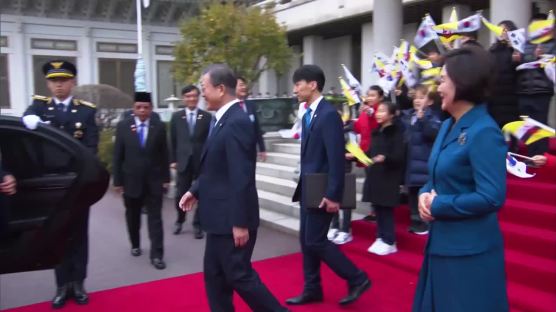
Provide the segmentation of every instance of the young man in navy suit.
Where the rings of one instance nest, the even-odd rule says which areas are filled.
[[[338,302],[342,305],[347,305],[358,299],[362,293],[369,289],[371,283],[366,274],[358,268],[340,251],[338,247],[327,239],[327,234],[333,215],[339,210],[344,188],[344,143],[343,124],[339,115],[334,107],[321,96],[325,81],[325,77],[322,69],[315,65],[304,65],[295,71],[293,76],[294,92],[300,102],[310,103],[302,119],[301,169],[299,181],[293,196],[293,201],[300,201],[300,240],[303,257],[303,267],[305,284],[302,294],[296,297],[288,299],[286,303],[292,305],[299,305],[323,301],[323,294],[321,282],[320,269],[321,262],[326,263],[334,272],[348,282],[348,295]],[[318,208],[307,208],[304,199],[308,190],[302,188],[304,175],[324,172],[328,176],[326,192]]]
[[[203,96],[207,104],[207,109],[216,111],[202,154],[199,176],[190,189],[180,200],[180,207],[186,211],[190,211],[195,203],[199,201],[200,224],[202,229],[207,233],[204,260],[204,273],[206,290],[211,311],[234,311],[233,300],[233,291],[237,292],[253,311],[287,311],[268,290],[251,266],[251,258],[257,235],[257,229],[259,225],[259,213],[258,198],[255,181],[256,151],[256,140],[254,128],[248,116],[240,107],[235,93],[236,77],[230,68],[223,64],[210,65],[201,78]]]

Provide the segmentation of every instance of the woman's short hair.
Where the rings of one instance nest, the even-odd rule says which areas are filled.
[[[512,31],[517,30],[517,26],[516,25],[513,21],[509,20],[503,20],[498,24],[504,26],[507,30],[508,31]]]
[[[466,47],[449,51],[445,57],[445,66],[447,74],[454,84],[455,88],[455,92],[454,101],[461,100],[467,101],[478,104],[482,102],[488,96],[491,85],[492,69],[492,65],[491,60],[487,51],[479,47],[471,46]]]
[[[382,102],[378,105],[384,105],[387,109],[387,110],[390,115],[397,116],[398,112],[398,108],[397,104],[394,103],[390,101],[385,101],[383,102]]]
[[[369,91],[371,91],[372,90],[377,92],[380,97],[383,97],[384,96],[384,92],[382,88],[380,86],[376,85],[373,85],[369,87]]]

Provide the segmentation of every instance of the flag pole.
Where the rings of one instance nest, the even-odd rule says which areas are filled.
[[[142,56],[142,48],[143,50],[142,41],[142,19],[141,0],[136,0],[137,20],[137,32],[138,52],[139,58],[143,57]]]

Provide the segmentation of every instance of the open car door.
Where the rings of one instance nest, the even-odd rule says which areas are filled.
[[[72,239],[71,225],[84,216],[87,208],[100,200],[106,191],[109,183],[109,175],[94,154],[71,136],[53,127],[41,125],[35,130],[27,130],[19,118],[0,115],[0,155],[3,169],[15,176],[17,183],[17,194],[7,197],[0,208],[8,218],[4,225],[3,234],[0,238],[0,274],[53,268],[61,262],[65,248]]]

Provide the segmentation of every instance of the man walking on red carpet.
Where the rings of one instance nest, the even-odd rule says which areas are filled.
[[[288,299],[286,303],[292,305],[299,305],[323,301],[323,294],[321,282],[320,268],[321,262],[326,263],[334,272],[348,282],[348,295],[339,301],[340,305],[347,305],[357,300],[363,292],[369,289],[371,283],[366,274],[358,268],[340,251],[338,247],[327,239],[327,233],[333,216],[339,210],[344,188],[344,144],[343,125],[340,116],[332,105],[325,100],[321,94],[326,80],[322,69],[315,65],[304,65],[295,71],[293,78],[294,85],[294,92],[300,102],[310,103],[302,119],[301,167],[299,181],[293,197],[293,201],[300,201],[300,240],[303,257],[303,268],[305,285],[301,295]],[[308,207],[306,200],[308,190],[302,187],[305,175],[316,173],[321,174],[327,174],[327,187],[319,207]]]
[[[269,291],[251,266],[251,258],[256,239],[259,222],[259,214],[258,197],[255,182],[256,150],[256,140],[254,129],[248,116],[240,107],[235,94],[236,84],[236,76],[228,66],[221,64],[209,66],[201,78],[202,92],[207,104],[207,109],[217,111],[212,119],[208,137],[201,155],[199,176],[189,191],[181,198],[179,206],[186,211],[190,211],[199,199],[200,226],[207,234],[204,262],[204,276],[206,290],[211,311],[226,312],[233,312],[233,291],[237,292],[253,311],[287,311]]]

